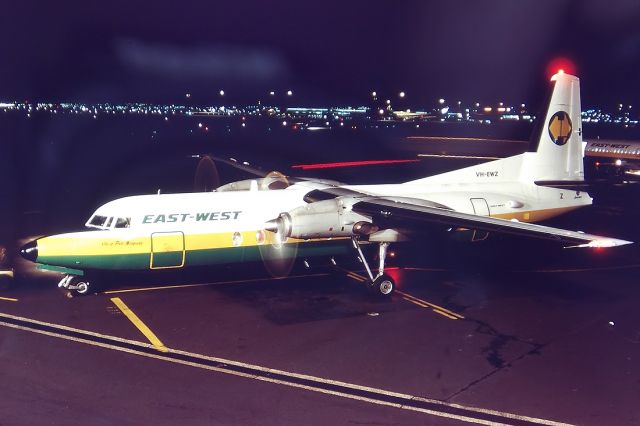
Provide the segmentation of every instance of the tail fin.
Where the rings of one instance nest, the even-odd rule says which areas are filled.
[[[575,76],[559,72],[552,77],[552,91],[544,113],[537,117],[537,121],[531,140],[530,152],[437,175],[407,182],[407,184],[447,183],[490,183],[519,181],[545,183],[561,181],[584,181],[583,152],[579,79]]]
[[[582,130],[581,125],[581,111],[579,79],[561,71],[552,77],[553,89],[547,107],[546,113],[537,118],[537,124],[531,140],[531,150],[535,152],[524,163],[521,172],[521,179],[540,181],[580,181],[584,179]]]

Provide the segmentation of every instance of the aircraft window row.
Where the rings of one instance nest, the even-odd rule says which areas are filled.
[[[616,153],[626,153],[630,154],[639,155],[640,153],[640,148],[633,149],[625,148],[617,148],[612,150],[610,149],[595,147],[597,148],[591,148],[590,151],[595,152]]]
[[[109,217],[101,215],[94,215],[87,224],[87,226],[92,227],[103,229],[118,228],[130,228],[131,219],[127,217],[128,218],[115,218],[111,216]]]

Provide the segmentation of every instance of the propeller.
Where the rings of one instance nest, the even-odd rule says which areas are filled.
[[[209,192],[219,187],[220,185],[220,180],[217,168],[212,158],[207,155],[203,155],[197,165],[194,180],[194,192]]]
[[[266,223],[264,230],[257,231],[263,235],[258,240],[263,242],[259,247],[261,257],[266,270],[273,278],[279,278],[288,276],[291,272],[294,266],[296,260],[298,249],[298,241],[287,236],[287,214],[283,213],[277,218]]]

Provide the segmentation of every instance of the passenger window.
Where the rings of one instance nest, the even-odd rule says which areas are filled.
[[[130,226],[130,218],[117,218],[115,225],[115,228],[129,228]]]

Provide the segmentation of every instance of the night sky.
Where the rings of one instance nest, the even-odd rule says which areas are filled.
[[[551,60],[566,57],[582,80],[583,104],[609,106],[619,102],[640,104],[640,2],[636,0],[597,1],[485,0],[481,1],[321,1],[309,2],[217,1],[91,2],[4,2],[0,19],[0,100],[63,101],[143,101],[184,102],[186,92],[192,93],[192,102],[219,103],[218,90],[225,89],[225,102],[246,103],[268,98],[267,92],[293,90],[298,104],[364,104],[371,89],[386,97],[395,97],[400,90],[407,92],[407,104],[426,105],[440,97],[474,101],[538,102],[544,94]]]

